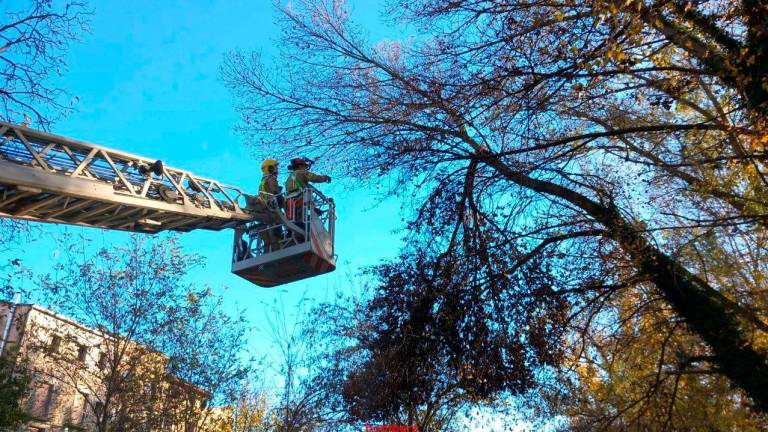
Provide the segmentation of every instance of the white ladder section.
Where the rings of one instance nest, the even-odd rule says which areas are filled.
[[[46,222],[70,224],[149,233],[170,230],[187,232],[196,229],[218,230],[234,227],[254,219],[246,209],[246,196],[240,189],[178,169],[167,167],[158,161],[0,121],[0,216]]]

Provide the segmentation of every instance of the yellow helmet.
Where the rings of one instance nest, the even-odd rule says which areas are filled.
[[[278,161],[277,161],[273,159],[267,159],[265,160],[264,160],[261,166],[262,173],[266,175],[269,174],[275,174],[277,171]]]

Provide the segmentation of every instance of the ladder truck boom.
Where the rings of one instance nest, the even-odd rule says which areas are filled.
[[[20,126],[0,122],[0,216],[38,221],[71,224],[148,233],[170,230],[186,232],[196,229],[220,230],[233,227],[252,220],[252,216],[245,208],[245,195],[240,189],[179,169],[168,167],[157,161],[96,145]]]
[[[0,121],[0,216],[42,222],[69,224],[153,234],[166,230],[184,232],[200,229],[215,230],[234,228],[232,273],[263,287],[272,287],[330,272],[337,266],[334,249],[335,205],[332,199],[310,187],[288,196],[248,196],[241,189],[179,169],[168,167],[160,161]],[[278,204],[284,198],[292,210],[289,217]]]

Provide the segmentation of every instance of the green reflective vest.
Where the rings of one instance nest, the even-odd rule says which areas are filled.
[[[301,181],[296,175],[294,170],[290,175],[286,184],[286,192],[293,192],[305,188],[305,185]]]
[[[259,192],[268,194],[277,195],[280,191],[277,185],[277,176],[273,174],[263,175],[259,188]],[[270,185],[270,180],[274,180],[274,185]]]

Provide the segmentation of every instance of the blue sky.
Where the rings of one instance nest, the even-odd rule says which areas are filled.
[[[91,34],[84,35],[82,42],[73,46],[68,54],[69,69],[60,79],[62,86],[79,99],[74,113],[54,125],[51,132],[165,161],[167,165],[189,170],[253,192],[257,189],[260,178],[260,159],[269,155],[255,155],[232,130],[237,121],[232,98],[218,78],[218,67],[225,53],[233,49],[260,50],[268,57],[276,45],[277,30],[272,2],[263,0],[131,1],[100,0],[91,4],[94,11]],[[335,198],[338,213],[336,247],[340,262],[335,273],[271,289],[258,288],[230,273],[232,232],[195,232],[182,235],[182,243],[188,251],[200,253],[207,258],[207,267],[193,271],[191,278],[201,285],[209,285],[226,296],[230,307],[245,308],[253,325],[263,326],[264,303],[270,303],[281,295],[288,309],[303,297],[321,298],[332,289],[349,290],[350,281],[363,266],[377,263],[396,254],[400,245],[399,235],[392,232],[400,226],[399,204],[392,199],[379,205],[364,189],[349,190],[333,184],[322,186],[322,190]],[[43,235],[20,256],[27,265],[43,273],[58,260],[54,244]],[[65,230],[92,238],[95,246],[124,242],[129,234],[76,227],[60,227],[43,224],[45,234]],[[356,19],[376,30],[378,8],[374,2],[366,2],[355,10]],[[259,352],[269,351],[269,343],[262,334],[253,334],[252,350]],[[281,183],[286,174],[283,163]]]

